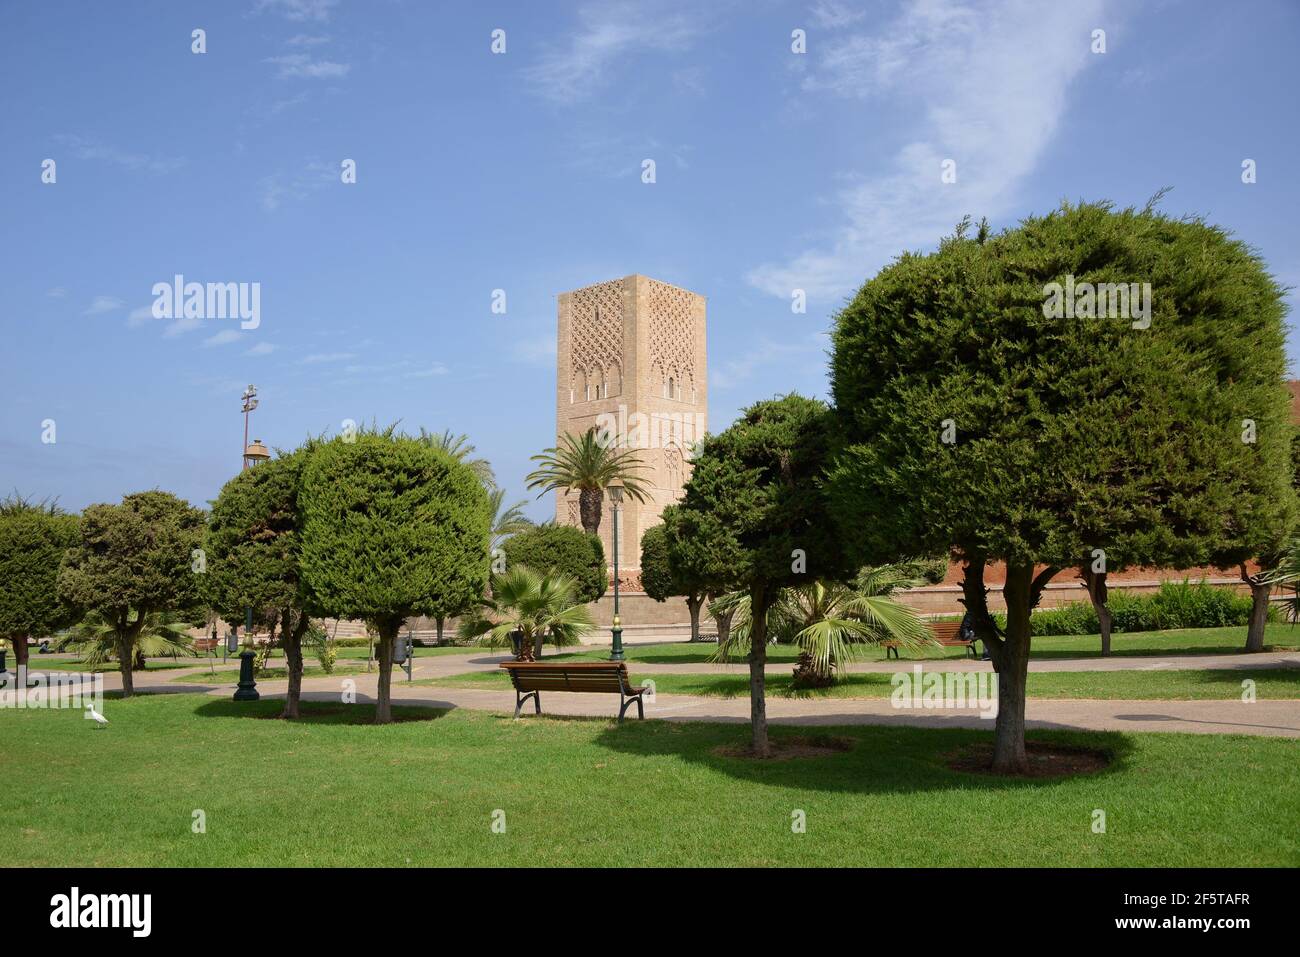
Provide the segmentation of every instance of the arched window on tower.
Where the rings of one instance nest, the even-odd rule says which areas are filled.
[[[676,444],[669,444],[664,448],[665,484],[667,489],[675,495],[681,490],[683,482],[683,456]]]

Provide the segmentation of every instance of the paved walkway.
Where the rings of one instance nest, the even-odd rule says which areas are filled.
[[[1032,728],[1240,734],[1300,738],[1300,700],[1263,699],[1249,704],[1236,699],[1190,701],[1063,699],[1029,698],[1026,710],[1027,725]],[[888,698],[795,699],[768,697],[768,720],[777,725],[895,725],[991,729],[992,721],[974,709],[949,710],[895,709]],[[1043,671],[1205,668],[1300,668],[1300,655],[1283,653],[1242,656],[1178,656],[1155,658],[1051,660],[1036,662]],[[514,695],[511,690],[408,685],[400,673],[393,674],[393,699],[404,704],[513,713]],[[748,722],[748,698],[661,694],[646,706],[646,717],[673,721]],[[205,667],[137,673],[135,688],[142,692],[199,692],[229,698],[234,686],[202,684]],[[547,714],[614,718],[618,703],[608,694],[543,694],[543,708]],[[303,680],[304,700],[339,701],[345,678],[354,680],[358,702],[373,701],[378,674],[365,672]],[[492,668],[506,656],[471,654],[416,658],[416,678],[427,679]],[[712,673],[744,669],[745,665],[633,665],[636,672]],[[926,663],[944,670],[983,670],[987,663],[938,659]],[[258,682],[264,698],[282,697],[287,689],[286,680]],[[120,677],[114,672],[105,676],[106,690],[120,690]],[[899,671],[897,662],[870,670]],[[183,674],[195,681],[172,681]],[[902,662],[905,669],[918,662]]]
[[[1274,652],[1249,654],[1198,654],[1034,659],[1029,662],[1029,672],[1091,672],[1179,670],[1249,670],[1300,669],[1300,652]],[[510,655],[484,652],[470,652],[463,654],[417,656],[415,667],[424,679],[495,669],[499,663],[510,659]],[[992,672],[991,662],[966,658],[924,658],[850,663],[842,671],[853,673],[891,673],[911,670],[916,664],[929,671]],[[636,674],[748,674],[748,664],[743,661],[724,664],[706,662],[658,663],[629,661],[629,669]],[[205,661],[192,667],[137,673],[136,683],[162,675],[164,680],[183,675],[199,675],[210,671],[212,666]],[[788,673],[793,667],[793,661],[768,661],[764,673]],[[214,664],[217,670],[231,670],[239,666],[238,658]],[[364,663],[364,659],[339,658],[340,665]],[[40,670],[40,660],[34,655],[30,663],[34,671]],[[272,659],[272,666],[283,667],[283,659]],[[310,667],[315,662],[308,656],[306,663]]]

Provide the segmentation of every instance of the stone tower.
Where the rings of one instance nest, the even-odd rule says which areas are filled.
[[[664,506],[677,500],[689,473],[689,445],[704,435],[707,410],[706,342],[706,299],[694,292],[637,274],[560,294],[558,298],[557,434],[580,434],[594,426],[639,456],[651,497],[643,504],[625,498],[620,529],[620,576],[629,591],[639,591],[640,540],[643,532],[657,523]],[[580,525],[577,493],[557,493],[556,521],[561,524]],[[612,513],[605,498],[599,533],[612,564]]]

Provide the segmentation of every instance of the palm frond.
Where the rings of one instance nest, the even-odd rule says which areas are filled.
[[[492,489],[496,488],[495,476],[488,459],[471,457],[477,449],[465,434],[454,435],[449,429],[440,434],[435,434],[421,428],[418,439],[426,445],[439,449],[470,468],[486,488]]]
[[[601,442],[594,427],[578,436],[567,433],[561,436],[557,445],[531,458],[540,466],[525,477],[528,489],[540,489],[539,496],[558,490],[592,490],[603,491],[616,482],[621,482],[626,495],[635,501],[644,502],[649,498],[649,478],[643,474],[645,467],[632,449],[621,450]]]

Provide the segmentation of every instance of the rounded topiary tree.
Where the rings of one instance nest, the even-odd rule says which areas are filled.
[[[501,546],[507,568],[522,565],[542,573],[559,573],[567,576],[576,582],[575,600],[583,604],[598,600],[605,592],[608,585],[608,573],[603,547],[598,537],[573,526],[546,524],[520,531],[505,541]]]
[[[211,607],[228,622],[243,622],[246,608],[252,608],[256,619],[279,629],[288,669],[289,684],[282,717],[298,718],[303,668],[302,639],[310,627],[310,597],[302,581],[299,494],[304,467],[310,450],[310,446],[237,473],[222,489],[213,504],[206,541],[207,567],[205,594]]]
[[[964,601],[999,673],[994,769],[1013,773],[1025,769],[1024,708],[1031,612],[1052,576],[1102,555],[1108,566],[1187,567],[1257,554],[1287,526],[1293,509],[1281,291],[1253,252],[1221,231],[1196,220],[1171,220],[1150,209],[1115,211],[1107,204],[1083,204],[1030,220],[997,236],[956,234],[931,255],[904,255],[868,282],[837,318],[833,341],[833,393],[845,449],[828,486],[832,510],[856,560],[871,565],[954,549],[965,560]],[[988,613],[983,574],[989,561],[1006,563],[1007,626],[1000,630]]]
[[[469,604],[480,597],[487,583],[490,520],[488,495],[472,469],[443,451],[391,430],[337,438],[316,447],[304,469],[298,504],[302,515],[301,572],[312,606],[326,616],[363,619],[376,631],[380,670],[375,723],[391,722],[391,674],[394,641],[407,617],[430,614],[449,604]]]
[[[28,661],[28,637],[45,637],[71,623],[75,617],[72,609],[61,599],[58,590],[58,573],[65,553],[76,540],[78,519],[49,503],[33,503],[16,495],[0,502],[0,638],[8,640],[15,651],[15,666],[26,666]]]
[[[825,404],[795,394],[753,405],[726,431],[706,438],[697,449],[692,474],[671,520],[675,539],[709,543],[714,567],[727,569],[727,580],[749,593],[751,613],[750,670],[752,752],[759,757],[768,755],[764,675],[767,641],[767,611],[783,587],[846,574],[840,543],[830,527],[820,480],[828,464],[831,445],[830,418]]]
[[[96,612],[112,634],[122,678],[124,698],[133,694],[132,666],[136,641],[153,614],[168,611],[192,612],[201,602],[202,545],[205,528],[205,513],[170,493],[154,490],[127,495],[119,505],[99,504],[89,506],[82,514],[75,544],[66,553],[59,575],[59,593],[65,601],[81,610]]]
[[[691,640],[699,640],[699,618],[700,610],[708,594],[726,590],[730,585],[731,569],[718,560],[719,553],[712,542],[700,534],[703,530],[697,526],[691,536],[682,534],[679,510],[675,505],[668,505],[661,515],[662,523],[647,530],[642,536],[641,571],[642,586],[648,597],[661,602],[672,596],[685,597],[691,620]]]

